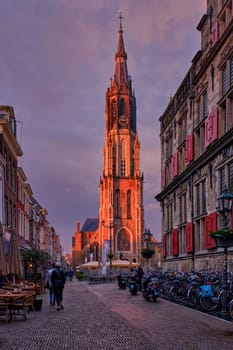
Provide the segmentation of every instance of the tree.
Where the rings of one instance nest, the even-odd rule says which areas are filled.
[[[38,270],[39,266],[40,267],[44,269],[45,268],[48,266],[48,254],[41,250],[35,249],[37,248],[32,248],[31,250],[27,250],[22,253],[24,264],[24,265],[27,270],[29,266],[30,267],[33,269],[34,278],[36,282]]]

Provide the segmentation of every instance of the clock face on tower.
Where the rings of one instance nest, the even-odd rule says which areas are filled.
[[[128,125],[128,121],[127,116],[123,115],[122,115],[120,116],[119,117],[119,123],[122,128],[129,126]]]

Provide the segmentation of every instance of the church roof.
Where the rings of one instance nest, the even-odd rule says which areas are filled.
[[[82,227],[81,232],[93,232],[97,230],[99,225],[99,219],[97,218],[87,218]]]

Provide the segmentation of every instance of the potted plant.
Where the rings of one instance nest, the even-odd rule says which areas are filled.
[[[221,247],[226,248],[224,247],[229,247],[233,246],[233,230],[232,230],[228,228],[224,228],[222,229],[218,229],[220,230],[210,232],[209,234],[213,239],[214,237],[217,247]]]

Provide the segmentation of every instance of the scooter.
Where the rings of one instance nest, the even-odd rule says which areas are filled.
[[[129,282],[129,292],[133,295],[137,295],[138,289],[138,284],[137,273],[135,272],[131,274]]]
[[[126,279],[119,273],[117,276],[118,285],[120,289],[126,289],[127,283]]]
[[[143,283],[143,296],[147,301],[151,301],[156,302],[158,297],[160,296],[159,287],[157,282],[158,282],[157,278],[150,276],[146,278],[146,279]]]

